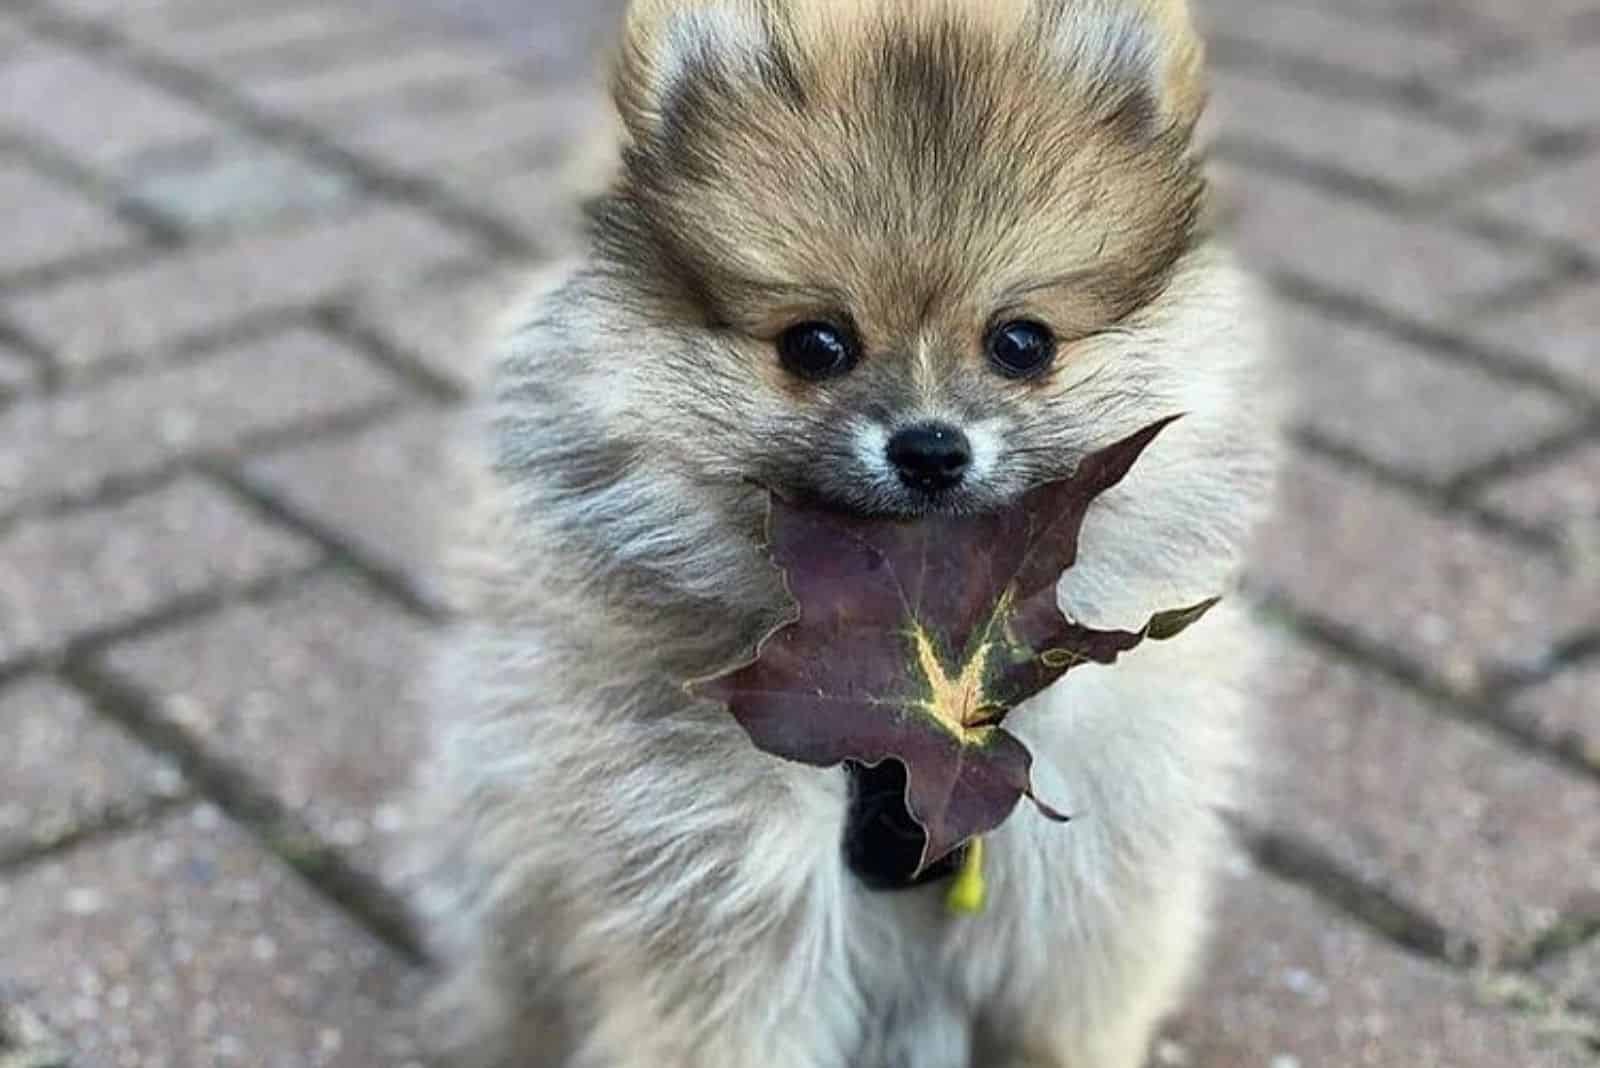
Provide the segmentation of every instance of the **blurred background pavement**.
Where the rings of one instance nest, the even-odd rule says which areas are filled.
[[[597,120],[591,56],[619,5],[561,0],[8,0],[0,9],[0,1067],[406,1065],[413,1061],[409,1006],[421,973],[382,860],[403,821],[394,799],[418,744],[412,673],[443,610],[430,571],[428,521],[452,500],[439,446],[474,374],[471,348],[516,275],[571,246],[559,172],[575,137]],[[1280,295],[1285,347],[1307,401],[1293,429],[1294,470],[1249,579],[1281,645],[1260,805],[1243,820],[1214,959],[1154,1063],[1195,1068],[1552,1068],[1600,1064],[1600,0],[1201,0],[1216,65],[1218,179],[1233,204],[1241,245]]]

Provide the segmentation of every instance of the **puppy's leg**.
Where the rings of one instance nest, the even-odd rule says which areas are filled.
[[[1225,607],[1179,641],[1145,648],[1112,671],[1086,670],[1069,678],[1014,728],[1032,736],[1036,783],[1043,795],[1061,797],[1078,818],[1064,829],[1013,818],[996,838],[995,907],[1017,923],[992,971],[1005,977],[982,1025],[995,1053],[990,1063],[1048,1068],[1139,1068],[1159,1021],[1176,1006],[1209,927],[1212,890],[1232,848],[1220,814],[1238,805],[1241,774],[1250,759],[1243,731],[1254,705],[1241,678],[1254,664],[1258,637],[1245,620]]]
[[[1207,930],[1209,857],[1176,855],[1160,874],[1160,891],[1142,901],[1123,901],[1101,918],[1091,944],[1063,944],[1056,953],[1061,969],[1053,975],[1034,978],[1038,985],[986,1021],[983,1031],[987,1053],[974,1063],[987,1068],[1135,1068],[1144,1065],[1157,1027],[1178,1003]]]
[[[614,897],[593,896],[567,917],[562,972],[583,1026],[571,1062],[572,1068],[834,1068],[848,1063],[859,1040],[861,1015],[848,965],[837,841],[830,835],[824,858],[811,853],[811,843],[796,840],[796,823],[804,824],[803,804],[740,814],[737,833],[713,832],[697,844],[685,870],[663,870],[651,886],[635,886]],[[617,871],[617,882],[626,883],[628,873]]]
[[[832,1068],[847,1063],[861,1032],[843,931],[846,881],[839,843],[846,803],[844,776],[788,764],[758,753],[729,717],[698,717],[691,708],[628,719],[580,708],[577,694],[557,730],[543,730],[550,716],[502,718],[491,748],[478,748],[486,734],[481,721],[454,746],[456,816],[449,826],[470,859],[447,877],[464,885],[451,899],[471,902],[454,997],[466,1026],[463,1065],[500,1068]],[[504,739],[513,730],[527,732],[512,745]]]

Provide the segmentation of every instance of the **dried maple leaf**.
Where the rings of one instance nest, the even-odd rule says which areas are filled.
[[[1102,492],[1119,483],[1169,418],[1085,458],[1070,477],[1029,491],[1013,506],[992,514],[895,520],[862,518],[798,506],[776,495],[770,497],[768,548],[795,603],[789,617],[762,640],[752,660],[689,686],[693,693],[725,702],[759,748],[780,757],[826,768],[848,760],[870,765],[897,759],[907,768],[906,807],[926,834],[918,872],[972,838],[1000,825],[1025,795],[1051,818],[1066,819],[1032,795],[1029,750],[1000,724],[1010,710],[1083,662],[1108,664],[1146,638],[1169,639],[1200,618],[1216,600],[1155,616],[1141,631],[1099,630],[1068,620],[1057,606],[1057,580],[1076,560],[1079,535],[1087,509]]]

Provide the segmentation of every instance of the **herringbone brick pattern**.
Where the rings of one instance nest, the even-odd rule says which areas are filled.
[[[555,170],[593,108],[588,46],[615,6],[548,0],[279,3],[274,0],[9,0],[0,14],[0,777],[0,1065],[408,1065],[414,1057],[408,1007],[424,968],[384,871],[417,735],[414,665],[444,610],[430,564],[428,525],[454,498],[440,443],[479,371],[470,351],[509,277],[570,242]],[[1600,0],[1200,0],[1217,67],[1214,153],[1244,251],[1278,293],[1282,342],[1301,388],[1291,479],[1250,574],[1249,593],[1278,641],[1259,803],[1238,816],[1240,857],[1225,886],[1216,957],[1153,1057],[1162,1066],[1545,1068],[1600,1064]]]

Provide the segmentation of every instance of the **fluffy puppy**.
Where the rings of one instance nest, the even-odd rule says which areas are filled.
[[[725,709],[689,699],[682,684],[747,655],[784,606],[760,543],[763,484],[859,513],[901,516],[1000,507],[1097,449],[1168,414],[1187,413],[1088,514],[1079,560],[1059,588],[1065,612],[1095,626],[1125,626],[1224,590],[1269,484],[1275,428],[1252,291],[1208,228],[1206,183],[1191,140],[1203,106],[1200,49],[1182,0],[636,0],[627,18],[613,92],[625,133],[615,177],[594,203],[585,254],[551,286],[521,303],[501,345],[478,485],[460,560],[462,614],[438,671],[428,809],[434,874],[422,901],[450,972],[429,1027],[457,1064],[514,1068],[1136,1068],[1159,1018],[1174,1004],[1205,925],[1207,889],[1242,751],[1240,678],[1254,645],[1241,617],[1222,608],[1175,642],[1141,647],[1113,668],[1083,667],[1014,712],[1007,724],[1032,748],[1038,790],[1077,818],[1061,827],[1022,807],[988,842],[989,907],[976,918],[949,915],[939,885],[883,891],[895,873],[857,871],[850,773],[791,765],[757,751]]]

